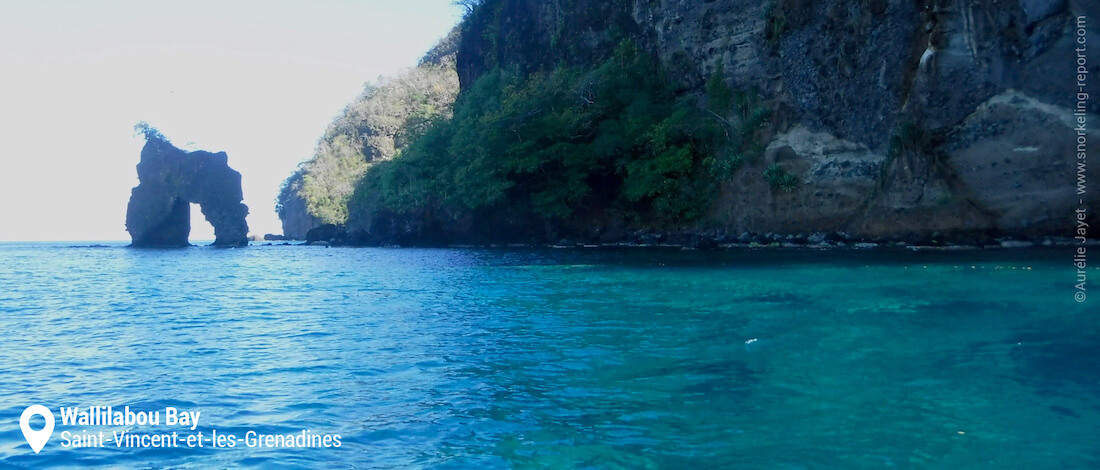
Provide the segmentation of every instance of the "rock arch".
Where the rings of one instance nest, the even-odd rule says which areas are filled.
[[[189,246],[188,237],[190,230],[190,203],[198,204],[215,231],[215,246],[246,246],[248,230],[246,219],[248,208],[242,201],[241,174],[229,167],[227,154],[223,152],[213,153],[202,151],[184,152],[163,139],[154,137],[147,139],[137,166],[139,185],[133,189],[127,210],[126,227],[132,238],[132,247],[172,247]]]

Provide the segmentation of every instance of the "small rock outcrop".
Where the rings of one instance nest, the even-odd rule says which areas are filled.
[[[212,153],[203,151],[184,152],[162,138],[148,138],[137,166],[139,185],[133,189],[127,210],[126,227],[132,238],[132,247],[176,247],[189,246],[188,237],[190,230],[190,203],[199,204],[202,212],[215,230],[215,246],[246,246],[248,242],[247,206],[242,203],[243,197],[240,174],[228,166],[228,158],[225,152]]]
[[[283,235],[289,240],[304,240],[309,231],[323,224],[322,220],[309,213],[307,201],[299,194],[302,190],[304,174],[300,171],[295,173],[285,181],[279,194],[276,211],[281,221]]]

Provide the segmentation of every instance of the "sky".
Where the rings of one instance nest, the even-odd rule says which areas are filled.
[[[244,0],[128,1],[0,0],[0,240],[130,240],[123,224],[131,188],[137,184],[136,168],[144,140],[134,135],[133,125],[142,120],[152,124],[181,149],[228,152],[230,166],[240,172],[251,233],[282,233],[273,205],[281,182],[310,156],[327,125],[362,89],[364,84],[408,69],[458,22],[462,12],[448,0]],[[213,231],[193,204],[191,240],[213,239]]]

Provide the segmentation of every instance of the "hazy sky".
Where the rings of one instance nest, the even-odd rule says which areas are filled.
[[[145,120],[158,128],[179,147],[228,152],[230,165],[241,173],[251,232],[258,234],[281,232],[273,207],[280,182],[303,160],[309,158],[322,132],[335,115],[361,91],[363,83],[409,68],[458,21],[461,11],[447,0],[102,1],[0,0],[0,240],[129,240],[124,228],[126,202],[137,181],[135,166],[144,140],[133,135],[133,124]],[[194,210],[192,239],[212,238],[212,229]]]

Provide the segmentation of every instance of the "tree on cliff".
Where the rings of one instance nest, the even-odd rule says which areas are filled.
[[[482,3],[482,0],[456,0],[452,2],[454,5],[462,7],[464,10],[464,14],[468,16],[470,14]]]
[[[147,141],[154,140],[170,143],[170,141],[157,129],[145,121],[141,121],[134,125],[135,135],[141,134]]]

